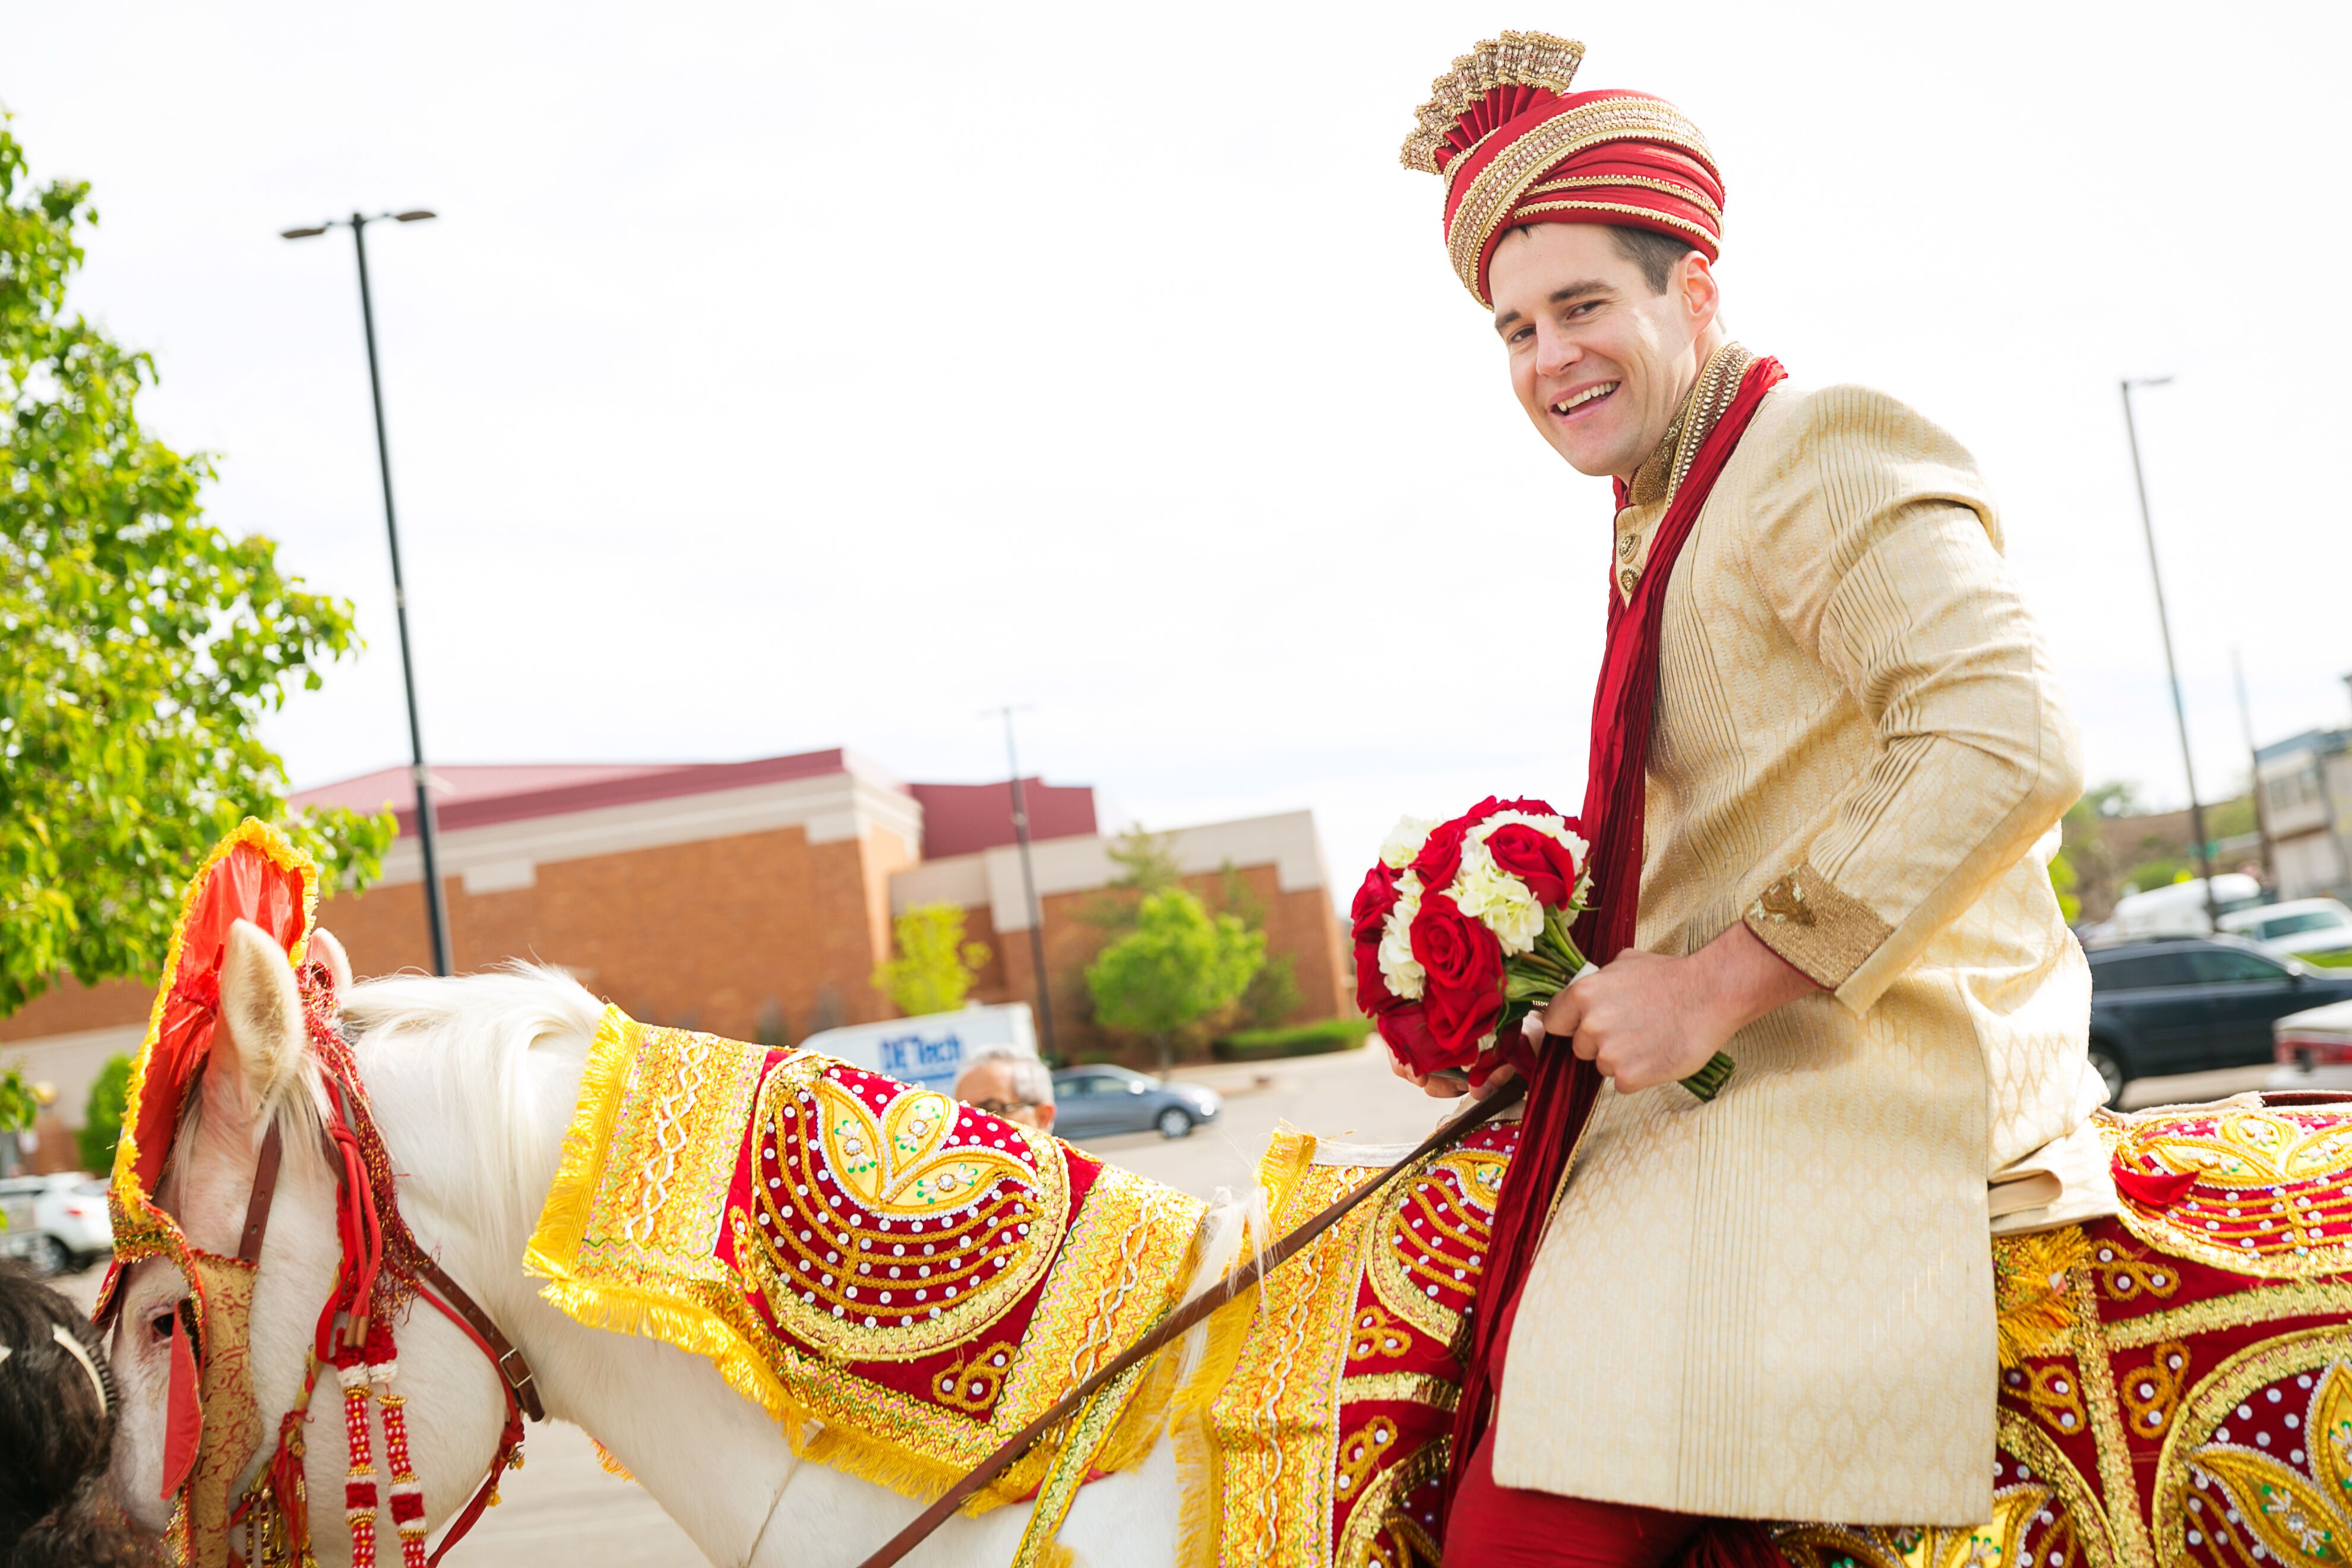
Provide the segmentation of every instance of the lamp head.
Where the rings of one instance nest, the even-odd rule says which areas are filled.
[[[328,231],[324,226],[289,228],[281,232],[281,237],[289,240],[300,239],[316,237],[323,234]]]
[[[434,219],[437,215],[430,209],[414,209],[394,215],[395,220],[403,224]]]

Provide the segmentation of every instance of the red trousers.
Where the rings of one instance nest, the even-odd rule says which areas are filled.
[[[1630,1505],[1608,1503],[1498,1486],[1493,1473],[1494,1425],[1491,1421],[1473,1455],[1447,1517],[1444,1560],[1448,1568],[1664,1568],[1707,1522],[1700,1517]],[[1506,1310],[1502,1333],[1506,1347],[1518,1303],[1516,1298]],[[1499,1356],[1491,1385],[1500,1388],[1503,1369]]]

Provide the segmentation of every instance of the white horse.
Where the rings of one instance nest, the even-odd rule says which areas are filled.
[[[520,1261],[558,1162],[601,1004],[558,971],[526,967],[453,979],[399,977],[352,986],[341,948],[321,931],[312,951],[334,970],[355,1055],[397,1174],[400,1211],[419,1242],[488,1312],[529,1360],[548,1414],[583,1427],[625,1466],[714,1564],[809,1568],[856,1564],[920,1510],[915,1500],[797,1458],[765,1411],[734,1394],[709,1362],[656,1342],[584,1328],[542,1300]],[[313,1329],[336,1272],[335,1180],[321,1152],[322,1078],[308,1049],[294,977],[282,950],[257,927],[238,921],[222,973],[222,1008],[199,1102],[183,1122],[158,1198],[198,1248],[234,1256],[265,1132],[282,1123],[285,1160],[259,1265],[250,1326],[252,1379],[268,1436],[240,1486],[267,1461],[279,1415],[298,1402]],[[461,1510],[492,1461],[506,1410],[497,1376],[479,1349],[437,1311],[411,1311],[398,1325],[400,1381],[428,1520],[436,1529]],[[161,1530],[171,1506],[160,1499],[173,1319],[186,1286],[166,1261],[139,1263],[124,1279],[111,1355],[124,1405],[112,1475],[119,1498],[141,1523]],[[1059,1538],[1092,1568],[1153,1568],[1172,1563],[1181,1495],[1171,1445],[1164,1439],[1140,1468],[1084,1486]],[[338,1506],[349,1457],[331,1378],[312,1404],[304,1459],[314,1546],[322,1565],[350,1562],[350,1533]],[[908,1562],[941,1565],[1009,1562],[1028,1514],[1014,1505],[946,1525]],[[1223,1273],[1247,1227],[1242,1205],[1219,1205],[1196,1290]],[[386,1521],[381,1552],[397,1551]]]

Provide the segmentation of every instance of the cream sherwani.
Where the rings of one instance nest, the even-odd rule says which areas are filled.
[[[1622,1097],[1605,1089],[1526,1287],[1500,1393],[1495,1472],[1501,1484],[1710,1515],[1966,1525],[1989,1517],[1997,1369],[1986,1200],[1990,1173],[2083,1127],[2100,1093],[2085,1062],[2089,975],[2046,876],[2058,818],[2080,790],[2078,745],[2036,629],[2003,565],[1996,510],[1970,457],[1948,435],[1893,398],[1853,386],[1805,391],[1785,383],[1768,395],[1709,497],[1667,589],[1637,941],[1655,953],[1691,953],[1738,920],[1824,987],[1738,1033],[1731,1085],[1710,1105],[1671,1085]],[[1619,589],[1629,591],[1668,501],[1664,454],[1615,523]]]

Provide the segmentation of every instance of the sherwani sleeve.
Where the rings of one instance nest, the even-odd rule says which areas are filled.
[[[1769,947],[1858,1015],[2004,871],[2024,857],[2081,793],[2080,745],[2034,626],[2000,558],[1999,523],[1970,458],[1944,431],[1892,398],[1857,387],[1810,393],[1764,471],[1748,520],[1751,581],[1801,648],[1826,667],[1871,721],[1876,747],[1746,914],[1746,923]]]

